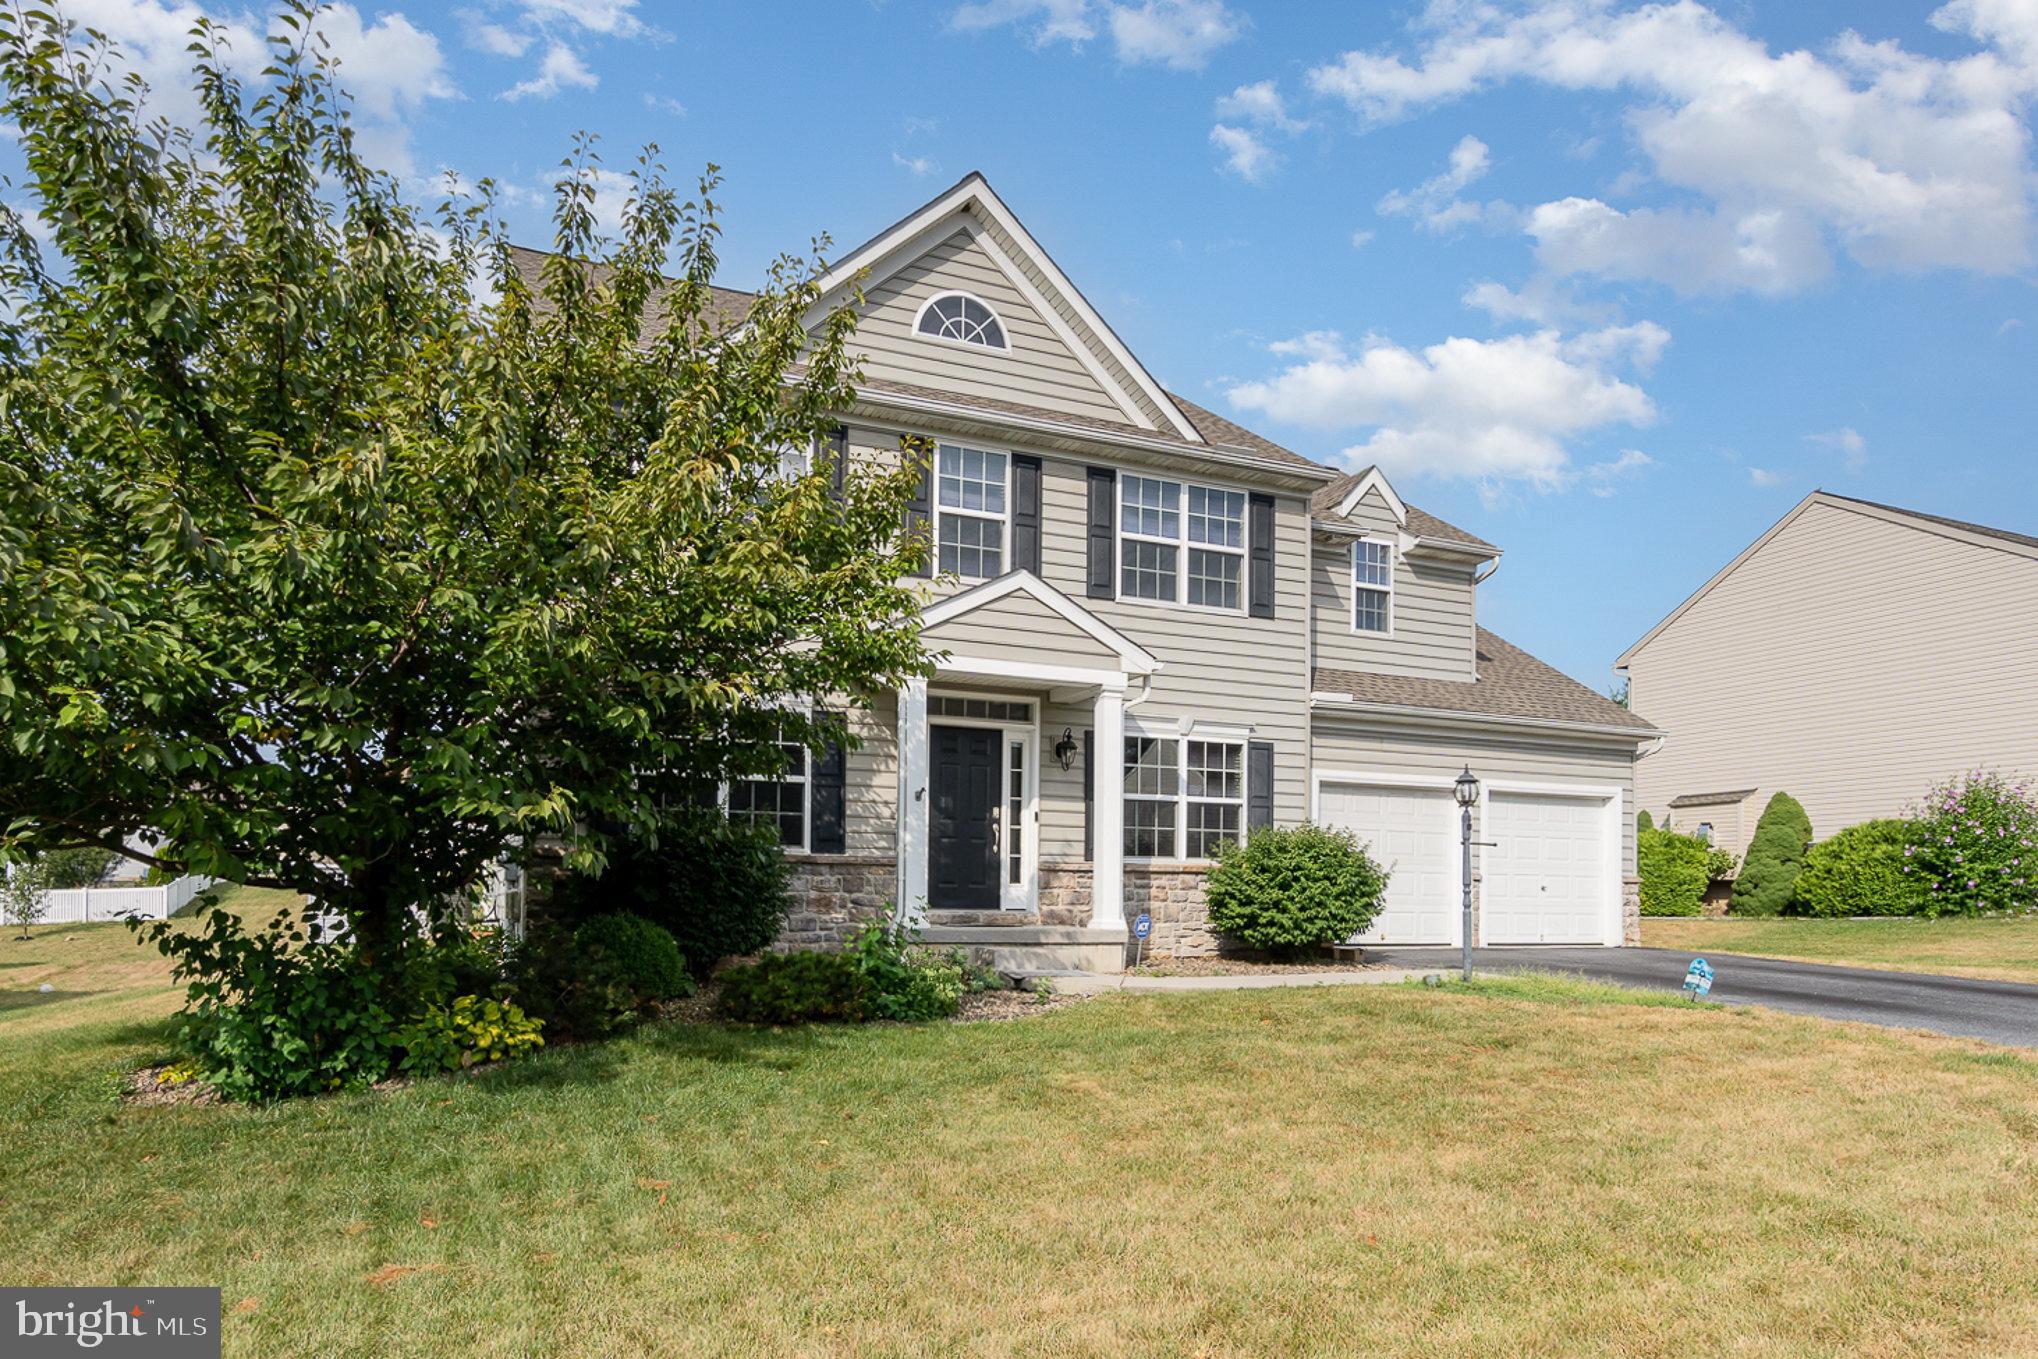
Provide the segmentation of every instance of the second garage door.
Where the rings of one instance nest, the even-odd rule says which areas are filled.
[[[1322,824],[1351,830],[1371,847],[1373,858],[1392,871],[1383,908],[1368,931],[1356,937],[1361,943],[1444,944],[1455,942],[1458,916],[1456,809],[1448,791],[1327,782],[1320,789],[1318,819]]]
[[[1488,944],[1606,943],[1608,894],[1611,889],[1606,799],[1495,792],[1490,795],[1486,810],[1481,889],[1482,937]]]

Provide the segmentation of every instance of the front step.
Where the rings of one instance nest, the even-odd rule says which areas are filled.
[[[1122,930],[1067,926],[959,926],[930,924],[921,931],[920,942],[936,948],[960,948],[1005,973],[1087,972],[1115,974],[1124,971],[1126,936]]]

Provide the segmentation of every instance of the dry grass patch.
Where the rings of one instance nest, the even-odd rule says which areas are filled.
[[[1883,970],[1902,970],[2038,983],[2038,916],[1999,919],[1749,920],[1645,919],[1642,923],[1642,944],[1697,953],[1724,952]]]
[[[667,1024],[607,1046],[554,1050],[482,1077],[262,1109],[122,1108],[105,1076],[159,1050],[162,1027],[124,1023],[0,1048],[0,1135],[14,1151],[0,1213],[0,1275],[23,1284],[93,1281],[216,1284],[253,1307],[226,1317],[227,1355],[1236,1355],[1997,1355],[2038,1351],[2038,1062],[1986,1046],[1748,1010],[1637,1002],[1632,992],[1511,977],[1464,988],[1383,987],[1105,997],[1016,1024],[755,1031]]]

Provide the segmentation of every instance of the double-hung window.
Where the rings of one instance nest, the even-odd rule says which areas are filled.
[[[1209,858],[1221,841],[1241,838],[1245,805],[1245,748],[1242,742],[1134,736],[1124,742],[1124,853],[1130,858]]]
[[[1362,538],[1353,546],[1354,629],[1363,632],[1390,633],[1392,625],[1392,592],[1393,548],[1389,542]]]
[[[808,756],[804,748],[794,743],[782,743],[781,747],[786,763],[783,773],[767,776],[756,776],[733,780],[728,790],[728,814],[732,819],[771,823],[776,826],[781,844],[788,848],[804,850],[808,842]]]
[[[938,571],[968,579],[989,579],[1003,574],[1006,555],[1009,455],[944,443],[937,446],[937,513],[936,538]]]
[[[1244,570],[1246,497],[1243,493],[1130,474],[1119,477],[1120,596],[1232,611],[1240,609]]]

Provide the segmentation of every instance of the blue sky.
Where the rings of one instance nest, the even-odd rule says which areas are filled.
[[[1482,597],[1482,621],[1598,688],[1616,654],[1813,487],[2038,532],[2030,120],[2038,83],[2038,2],[1963,0],[1942,6],[1857,3],[1300,5],[1257,0],[1004,0],[736,5],[615,0],[472,0],[335,9],[326,17],[376,158],[421,180],[445,170],[503,185],[505,215],[524,240],[544,243],[547,184],[576,129],[598,132],[612,169],[653,140],[678,178],[712,159],[726,172],[725,283],[747,287],[772,255],[823,231],[852,246],[972,169],[980,169],[1162,382],[1311,456],[1353,465],[1382,460],[1406,498],[1507,548]],[[173,85],[193,7],[146,0],[75,0],[66,10],[115,35],[159,86]],[[262,13],[215,4],[251,54]]]

